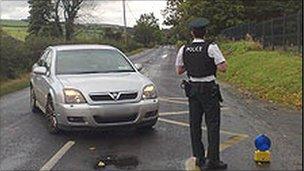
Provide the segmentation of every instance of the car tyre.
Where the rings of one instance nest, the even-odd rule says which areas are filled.
[[[46,107],[46,115],[48,123],[47,124],[47,128],[49,132],[49,133],[53,134],[57,134],[61,131],[60,130],[58,127],[57,119],[55,115],[55,112],[53,103],[51,98],[48,98],[47,104]]]
[[[30,106],[32,113],[39,113],[39,108],[37,106],[36,102],[37,102],[34,90],[33,89],[32,87],[30,90]]]
[[[157,122],[158,119],[156,119],[150,122],[150,123],[146,125],[140,126],[137,128],[138,130],[149,131],[154,130],[154,127]]]

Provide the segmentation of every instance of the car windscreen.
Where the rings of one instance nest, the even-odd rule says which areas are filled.
[[[70,50],[58,51],[56,56],[56,74],[74,74],[99,73],[120,72],[134,72],[135,70],[127,60],[121,53],[116,50],[102,49],[86,49],[82,50]]]

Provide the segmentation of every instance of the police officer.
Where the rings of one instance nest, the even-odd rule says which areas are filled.
[[[196,164],[202,169],[226,169],[228,165],[220,161],[219,151],[220,137],[220,100],[221,98],[219,88],[215,81],[216,79],[216,71],[226,72],[227,66],[225,59],[218,46],[214,43],[205,41],[204,37],[206,33],[206,27],[210,21],[204,18],[196,18],[190,22],[189,26],[191,30],[191,33],[194,39],[192,43],[181,47],[177,55],[176,62],[176,71],[179,76],[186,72],[189,79],[189,85],[186,92],[189,102],[189,113],[191,140],[193,155],[196,159]],[[205,115],[205,122],[207,127],[208,141],[207,157],[205,157],[205,148],[202,142],[202,133],[201,124],[203,115]]]

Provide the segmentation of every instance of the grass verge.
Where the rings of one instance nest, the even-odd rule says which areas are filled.
[[[29,86],[29,73],[20,75],[20,77],[16,79],[9,79],[1,80],[0,83],[0,96],[16,91],[27,87]]]
[[[239,41],[241,42],[224,42],[221,46],[224,51],[224,55],[228,51],[232,52],[227,57],[229,68],[226,74],[219,74],[219,79],[238,86],[242,89],[248,90],[259,97],[271,101],[300,109],[302,108],[302,59],[299,55],[288,52],[272,51],[261,50],[260,45],[254,42]]]

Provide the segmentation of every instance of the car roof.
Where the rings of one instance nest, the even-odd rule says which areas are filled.
[[[61,45],[51,46],[49,47],[55,50],[56,51],[73,50],[88,49],[101,49],[116,50],[116,48],[108,45],[104,45],[92,44],[74,44],[72,45]]]

